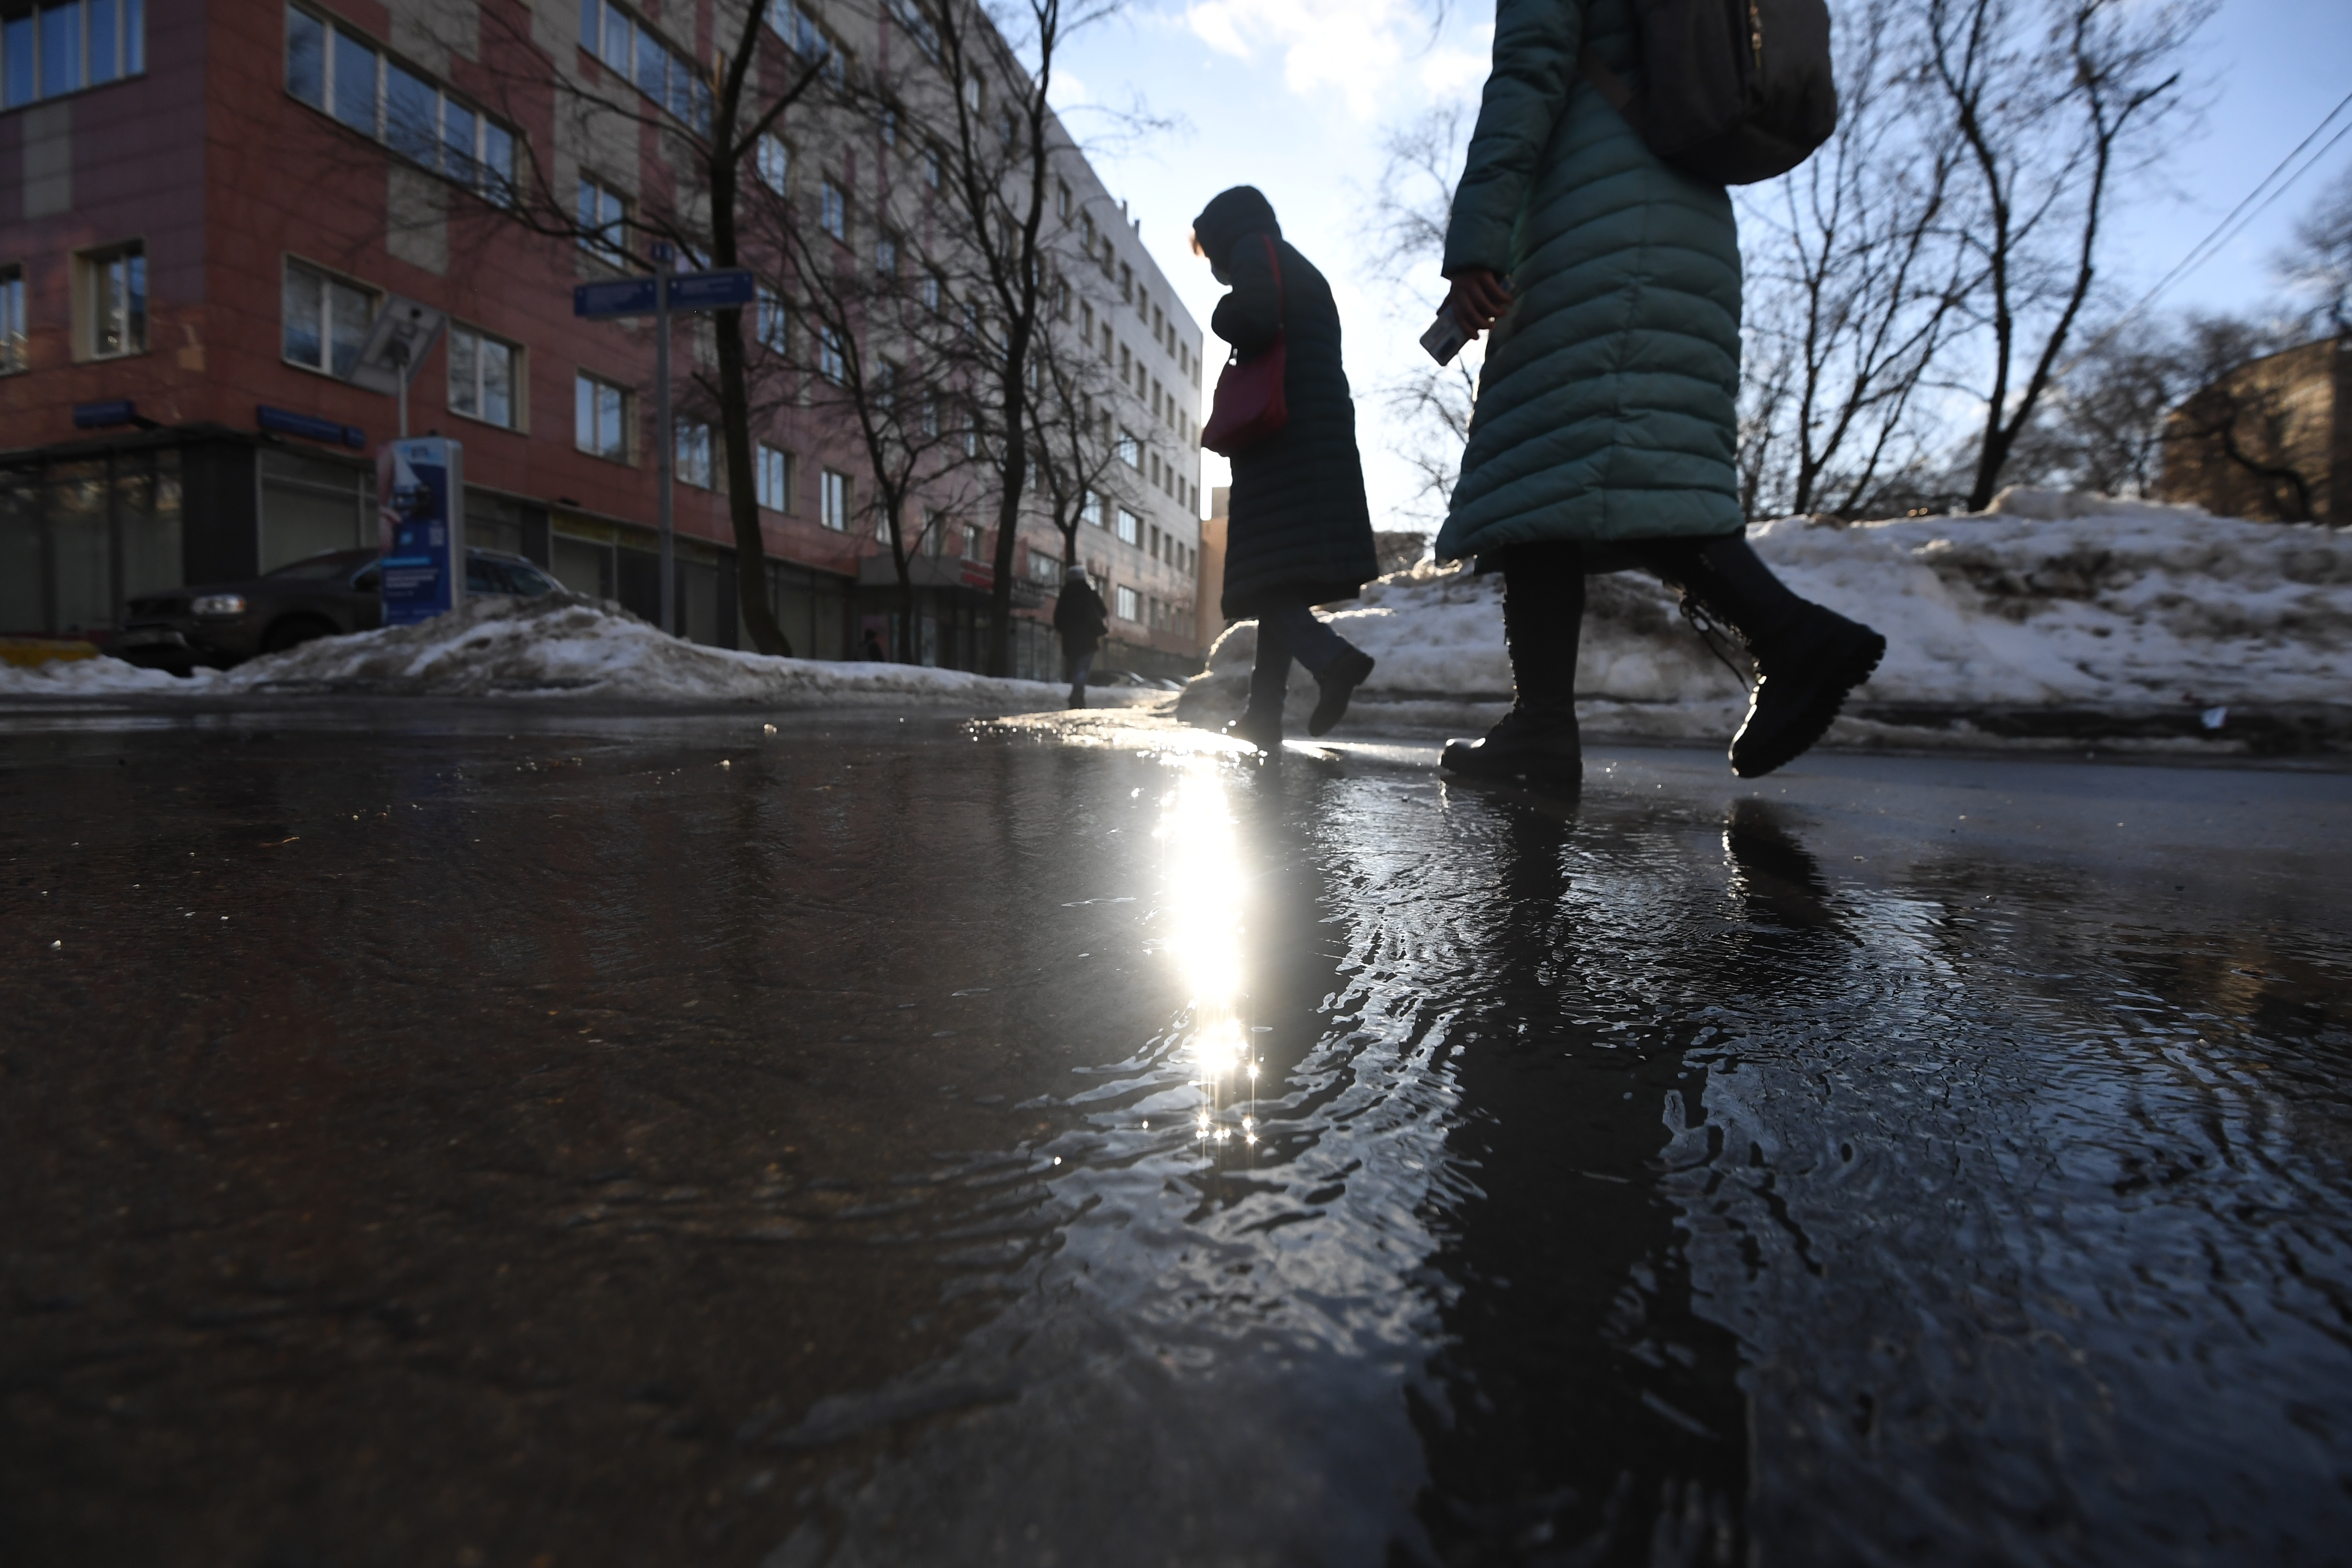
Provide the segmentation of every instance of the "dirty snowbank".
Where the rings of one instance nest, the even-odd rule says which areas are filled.
[[[0,694],[228,697],[246,694],[350,693],[365,695],[563,698],[791,706],[919,705],[1018,712],[1061,706],[1066,689],[1042,682],[991,679],[964,672],[900,665],[782,658],[679,641],[610,604],[558,593],[535,599],[484,598],[426,624],[319,640],[221,672],[204,670],[185,680],[105,658],[0,672]],[[1148,704],[1166,694],[1140,689],[1096,689],[1088,699],[1108,705]]]
[[[1798,593],[1880,627],[1890,639],[1887,658],[1853,700],[1859,719],[1841,726],[1851,740],[1874,708],[2139,710],[2164,703],[2196,710],[2352,703],[2352,531],[2220,519],[2191,509],[2014,488],[1984,513],[1906,519],[1849,526],[1788,518],[1750,528],[1752,544]],[[1511,690],[1501,626],[1499,577],[1425,563],[1370,585],[1359,604],[1330,617],[1334,628],[1374,656],[1379,667],[1360,695],[1365,722],[1463,724],[1492,721]],[[1631,572],[1592,578],[1579,668],[1581,714],[1596,733],[1726,737],[1745,705],[1740,688],[1681,618],[1674,596],[1644,574]],[[1241,707],[1256,628],[1247,622],[1229,629],[1182,700],[1181,712],[1207,720]],[[1301,674],[1292,690],[1303,701],[1312,688]]]

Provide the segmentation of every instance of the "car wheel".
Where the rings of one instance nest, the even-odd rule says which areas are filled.
[[[297,616],[281,621],[271,626],[262,640],[259,650],[265,654],[282,652],[308,642],[337,634],[338,628],[328,621],[313,616]]]

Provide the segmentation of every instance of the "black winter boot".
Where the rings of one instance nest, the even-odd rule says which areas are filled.
[[[1730,744],[1729,756],[1736,774],[1750,778],[1767,774],[1811,749],[1834,721],[1849,690],[1865,680],[1885,652],[1885,638],[1873,629],[1800,597],[1778,579],[1739,534],[1710,539],[1678,538],[1642,542],[1630,549],[1633,556],[1740,637],[1755,661],[1758,674],[1748,715]]]
[[[1580,743],[1574,704],[1576,665],[1586,591],[1581,550],[1572,542],[1512,545],[1504,552],[1504,621],[1516,691],[1512,710],[1480,741],[1452,740],[1444,749],[1441,767],[1465,777],[1499,780],[1518,779],[1556,788],[1575,789],[1581,784]]]
[[[1224,727],[1223,733],[1252,744],[1269,755],[1278,756],[1282,743],[1283,711],[1293,656],[1287,644],[1262,619],[1257,631],[1258,644],[1251,677],[1248,702],[1244,716]]]
[[[1308,721],[1308,734],[1319,737],[1328,732],[1345,715],[1353,691],[1374,671],[1375,660],[1349,644],[1342,654],[1316,676],[1319,690],[1318,700]]]

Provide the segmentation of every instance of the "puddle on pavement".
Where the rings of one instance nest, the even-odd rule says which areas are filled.
[[[0,864],[13,1005],[0,1034],[0,1519],[37,1562],[1218,1564],[2327,1562],[2352,1520],[2347,1377],[2347,956],[2337,847],[2282,842],[2245,856],[2196,819],[2338,821],[2340,781],[2140,773],[2180,841],[2131,859],[2084,843],[2112,801],[2061,768],[2004,808],[2043,838],[1929,837],[1885,812],[1941,813],[1950,764],[1890,763],[1758,791],[1679,753],[1621,753],[1575,805],[1446,786],[1407,750],[1338,749],[1270,768],[1119,720],[968,732],[939,722],[471,720],[377,737],[307,722],[24,728],[0,743]]]

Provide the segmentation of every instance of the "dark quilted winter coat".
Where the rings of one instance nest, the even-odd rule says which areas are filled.
[[[1342,365],[1340,321],[1326,279],[1282,236],[1272,207],[1256,189],[1243,185],[1214,197],[1194,223],[1204,255],[1232,283],[1212,317],[1212,329],[1246,359],[1266,350],[1278,330],[1286,333],[1287,426],[1280,433],[1234,455],[1222,610],[1227,619],[1251,619],[1270,603],[1286,598],[1317,604],[1355,596],[1362,584],[1379,574],[1355,434],[1355,408]],[[1265,239],[1280,262],[1281,288],[1277,289]]]
[[[1498,0],[1493,66],[1450,216],[1444,269],[1480,265],[1507,276],[1517,299],[1489,342],[1458,483],[1434,553],[1455,560],[1517,541],[1590,540],[1733,533],[1744,524],[1734,470],[1740,347],[1741,268],[1734,212],[1724,190],[1666,167],[1577,68],[1578,52],[1589,44],[1613,70],[1638,85],[1633,0]]]

